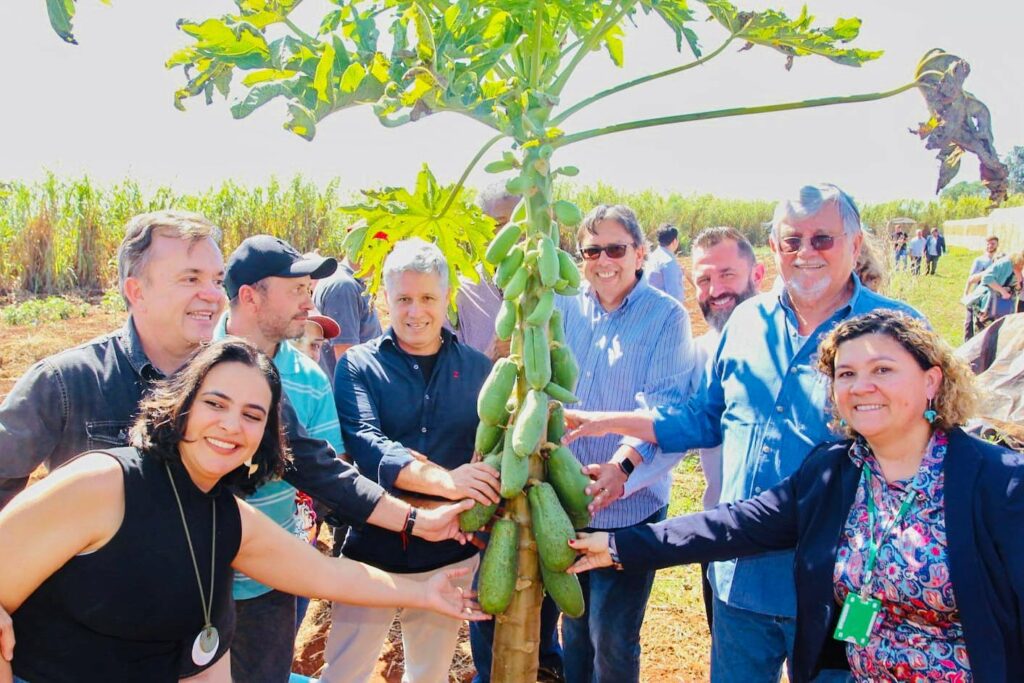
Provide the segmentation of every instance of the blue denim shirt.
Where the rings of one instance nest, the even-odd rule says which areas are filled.
[[[381,337],[351,348],[339,359],[335,380],[335,396],[346,450],[364,476],[376,481],[389,492],[395,492],[395,481],[400,471],[414,459],[406,448],[417,450],[442,468],[453,469],[472,460],[477,422],[477,394],[490,371],[490,362],[484,355],[461,343],[448,330],[442,330],[442,344],[429,382],[425,382],[416,357],[400,349],[393,329],[389,328]],[[387,571],[408,573],[428,571],[468,558],[477,551],[472,545],[461,546],[456,541],[430,542],[411,537],[405,549],[399,534],[374,527],[367,526],[349,531],[343,550],[345,557],[365,562]]]
[[[700,391],[685,404],[657,408],[654,412],[654,428],[658,443],[666,450],[679,451],[722,444],[722,502],[732,502],[756,496],[795,472],[816,445],[835,438],[827,426],[830,419],[826,378],[816,370],[817,348],[822,338],[840,321],[881,308],[897,309],[920,318],[911,306],[869,291],[853,275],[854,289],[851,299],[804,340],[798,336],[798,323],[785,290],[760,295],[738,305],[726,325]],[[782,551],[714,564],[712,580],[715,596],[731,606],[769,615],[795,617],[796,609],[792,551]]]

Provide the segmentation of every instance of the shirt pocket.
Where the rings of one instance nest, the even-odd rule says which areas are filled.
[[[87,421],[86,426],[88,448],[91,450],[115,447],[123,447],[128,445],[130,423],[122,421]]]

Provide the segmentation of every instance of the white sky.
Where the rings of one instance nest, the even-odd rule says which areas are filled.
[[[165,58],[185,41],[173,24],[178,17],[201,19],[234,9],[229,0],[114,0],[110,7],[93,0],[80,0],[75,30],[80,46],[65,45],[50,29],[43,0],[0,2],[0,48],[5,54],[3,105],[0,116],[0,179],[36,180],[48,169],[66,175],[86,174],[105,184],[130,176],[148,187],[166,183],[185,191],[199,190],[229,178],[245,183],[263,183],[272,175],[287,179],[298,171],[320,183],[337,176],[351,190],[375,184],[411,184],[422,161],[428,161],[442,182],[453,181],[492,131],[463,117],[443,113],[394,130],[381,127],[368,107],[338,113],[322,122],[312,144],[282,129],[284,105],[276,101],[241,122],[232,119],[226,103],[219,99],[209,108],[196,98],[184,114],[172,108],[172,93],[183,81],[182,72],[163,69]],[[713,193],[724,196],[773,199],[788,194],[804,183],[822,180],[837,182],[862,201],[932,197],[937,170],[934,154],[906,130],[928,117],[921,95],[911,91],[881,102],[680,125],[607,136],[560,151],[555,161],[579,165],[578,183],[606,182],[621,188]],[[787,74],[783,56],[764,47],[737,54],[732,48],[709,64],[608,99],[565,122],[567,132],[638,118],[709,109],[886,90],[909,81],[919,57],[936,45],[966,57],[974,68],[966,86],[991,107],[999,153],[1024,142],[1024,81],[1020,51],[1024,4],[1018,0],[862,0],[858,1],[810,0],[809,5],[822,24],[853,14],[865,20],[857,47],[887,50],[882,58],[857,70],[817,58],[801,58]],[[639,27],[627,33],[625,69],[617,70],[603,51],[588,58],[564,96],[569,103],[609,85],[693,59],[675,52],[673,35],[663,24],[641,19]],[[702,35],[706,51],[713,49],[722,35],[709,24]],[[747,7],[781,6],[795,16],[801,3],[756,1]],[[304,13],[315,17],[306,27],[315,30],[321,11],[315,0],[308,0]],[[957,180],[977,180],[976,162],[971,157]],[[469,183],[483,186],[492,178],[478,169]]]

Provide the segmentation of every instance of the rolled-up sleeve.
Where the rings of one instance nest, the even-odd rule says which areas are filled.
[[[335,384],[335,396],[343,438],[348,454],[358,466],[360,471],[371,477],[375,477],[377,482],[388,491],[395,491],[395,482],[401,470],[414,460],[408,450],[400,443],[385,436],[381,428],[380,414],[371,386],[372,380],[368,375],[369,371],[360,366],[360,355],[351,353],[344,356],[339,361]]]
[[[64,430],[67,401],[57,370],[44,359],[35,365],[19,379],[0,407],[0,508],[4,507],[17,493],[24,489],[31,473],[48,459],[55,449]]]

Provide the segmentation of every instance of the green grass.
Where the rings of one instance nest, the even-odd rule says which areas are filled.
[[[899,271],[893,274],[886,292],[889,296],[905,301],[913,306],[925,316],[936,331],[954,348],[963,343],[963,326],[965,311],[960,301],[964,293],[964,287],[972,262],[978,254],[962,248],[954,247],[939,259],[936,276],[915,276],[906,271]]]

